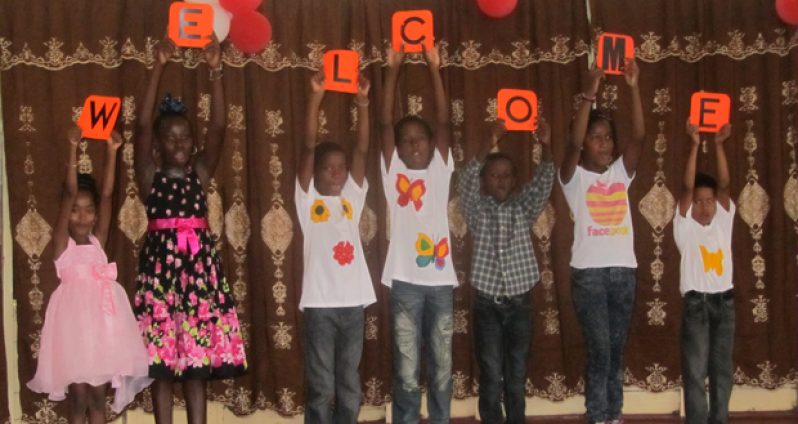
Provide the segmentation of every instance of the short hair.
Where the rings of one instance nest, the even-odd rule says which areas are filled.
[[[479,173],[480,177],[484,177],[487,172],[487,170],[492,164],[503,160],[509,162],[511,166],[514,177],[516,173],[516,169],[511,157],[507,154],[502,152],[494,152],[487,155]]]
[[[91,198],[94,203],[95,207],[99,207],[100,197],[96,182],[91,174],[85,174],[79,173],[77,177],[78,192],[83,192],[89,194]]]
[[[718,184],[715,178],[707,174],[701,172],[697,172],[695,176],[694,189],[701,188],[709,188],[715,193],[717,192]]]
[[[316,172],[321,168],[323,163],[327,156],[333,153],[340,153],[345,156],[346,155],[344,149],[338,144],[330,141],[326,141],[316,145],[314,149],[314,172]]]
[[[157,137],[167,128],[167,124],[176,119],[181,119],[185,121],[190,128],[191,124],[187,116],[187,107],[178,99],[167,93],[159,106],[159,113],[153,123],[153,131]]]
[[[395,123],[394,128],[394,141],[396,145],[399,145],[402,139],[401,134],[402,130],[406,125],[415,123],[421,126],[423,130],[431,141],[433,137],[433,132],[431,127],[428,122],[420,117],[413,115],[407,115]]]

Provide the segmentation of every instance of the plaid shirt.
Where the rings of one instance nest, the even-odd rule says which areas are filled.
[[[530,227],[546,205],[552,188],[555,173],[552,161],[541,163],[536,169],[533,177],[521,190],[502,203],[498,203],[492,197],[481,194],[479,173],[483,163],[473,159],[465,168],[459,178],[458,189],[464,209],[467,223],[471,231],[474,243],[472,259],[471,276],[472,285],[479,291],[492,296],[515,296],[530,290],[539,281],[539,272],[530,234]]]

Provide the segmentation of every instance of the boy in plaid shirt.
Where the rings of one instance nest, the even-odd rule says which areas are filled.
[[[501,139],[506,131],[503,122],[499,121],[492,131],[491,142],[480,146],[467,145],[467,156],[470,160],[459,179],[458,189],[465,212],[466,220],[474,242],[472,258],[471,283],[476,290],[474,309],[474,338],[479,341],[476,345],[476,355],[480,369],[479,410],[482,421],[486,423],[503,423],[501,401],[504,396],[507,423],[523,423],[525,414],[525,386],[527,358],[532,335],[531,290],[540,278],[529,232],[530,226],[537,218],[547,203],[555,176],[550,147],[550,126],[541,118],[536,136],[543,149],[543,159],[535,170],[533,178],[516,192],[516,170],[509,155],[498,152],[487,154]]]

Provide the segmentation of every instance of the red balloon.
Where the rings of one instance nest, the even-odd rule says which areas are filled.
[[[792,25],[798,25],[798,0],[776,0],[775,5],[776,10],[780,18],[786,23]]]
[[[517,5],[517,0],[477,0],[477,4],[481,11],[488,16],[495,19],[506,17],[513,12]]]
[[[262,0],[219,0],[219,4],[225,9],[231,13],[235,15],[236,14],[248,12],[255,11],[261,3]]]
[[[270,22],[265,16],[258,12],[251,11],[234,15],[231,22],[231,26],[228,38],[242,52],[251,54],[258,53],[264,49],[271,39],[272,33],[272,27]]]

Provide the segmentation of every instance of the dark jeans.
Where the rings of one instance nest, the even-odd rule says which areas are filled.
[[[359,368],[363,345],[364,323],[364,311],[362,306],[339,308],[304,308],[304,328],[305,346],[304,353],[307,388],[305,415],[305,424],[345,423],[356,423],[361,403],[361,390]]]
[[[474,303],[474,334],[476,357],[480,368],[479,389],[479,411],[482,422],[488,424],[498,424],[503,423],[501,400],[503,395],[508,424],[521,424],[525,422],[525,388],[527,361],[532,335],[532,310],[529,292],[509,298],[496,298],[477,292]]]
[[[682,375],[684,388],[686,423],[716,424],[728,422],[728,410],[733,381],[733,350],[735,326],[735,309],[733,292],[730,290],[724,293],[706,294],[691,291],[686,293],[683,302],[682,339]],[[704,382],[709,376],[709,408],[708,408]]]
[[[572,297],[585,342],[587,358],[586,375],[586,413],[589,422],[599,422],[620,418],[623,404],[623,355],[634,304],[636,280],[636,268],[608,267],[606,268],[572,269]]]
[[[423,340],[427,353],[427,395],[430,424],[441,424],[449,422],[452,390],[452,357],[451,346],[453,331],[453,286],[422,286],[394,280],[391,291],[391,303],[393,342],[393,392],[392,415],[393,422],[399,424],[418,423],[420,419],[421,393],[420,382],[420,353]]]

